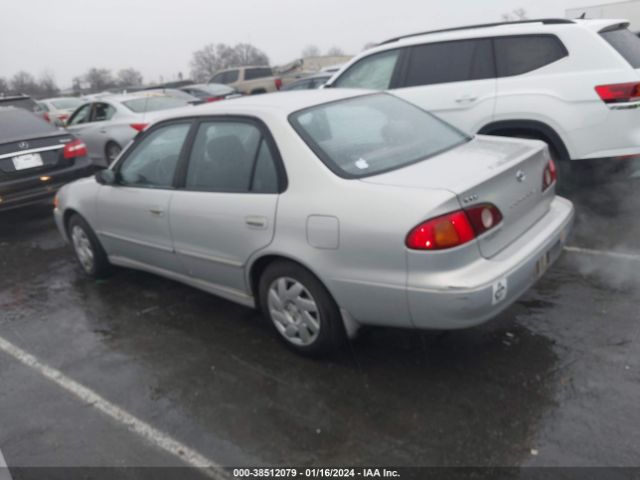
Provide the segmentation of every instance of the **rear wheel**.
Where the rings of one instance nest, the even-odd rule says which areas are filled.
[[[68,225],[68,234],[77,259],[81,267],[86,274],[93,277],[102,277],[109,273],[111,269],[111,265],[108,260],[107,256],[93,231],[86,221],[75,213],[69,220]]]
[[[116,159],[119,155],[122,149],[117,143],[111,141],[106,144],[105,150],[105,154],[107,165],[111,165]]]
[[[306,269],[295,263],[287,261],[277,261],[268,266],[260,279],[259,288],[260,304],[264,314],[270,321],[278,335],[288,346],[297,352],[306,355],[321,355],[337,349],[345,343],[346,336],[339,309],[330,294],[318,279]]]

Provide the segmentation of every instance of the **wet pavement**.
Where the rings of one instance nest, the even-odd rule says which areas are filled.
[[[640,181],[621,178],[568,193],[577,206],[577,226],[569,243],[572,247],[533,289],[498,318],[478,328],[452,332],[422,332],[385,329],[368,330],[339,355],[321,360],[302,359],[284,348],[261,317],[253,311],[180,284],[140,272],[120,270],[105,281],[87,280],[57,233],[48,205],[0,214],[0,337],[162,432],[222,465],[562,466],[640,466],[640,199]],[[183,462],[0,350],[0,448],[9,466],[179,466]]]

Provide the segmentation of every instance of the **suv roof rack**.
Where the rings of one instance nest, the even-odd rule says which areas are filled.
[[[472,25],[435,30],[416,33],[395,37],[384,41],[377,45],[383,45],[395,42],[407,38],[436,33],[448,32],[472,29],[495,27],[499,26],[535,23],[539,23],[551,25],[556,24],[570,24],[577,23],[572,20],[559,18],[547,18],[543,19],[537,19],[513,21],[483,24]]]

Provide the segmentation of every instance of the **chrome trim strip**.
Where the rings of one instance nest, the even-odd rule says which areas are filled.
[[[127,242],[138,245],[151,248],[170,253],[175,253],[173,248],[160,245],[139,240],[107,232],[102,231],[98,231],[98,235],[101,236],[121,241]]]
[[[186,256],[201,260],[204,260],[224,265],[240,268],[245,265],[241,262],[236,261],[214,256],[203,254],[196,252],[178,249],[176,249],[175,253]]]
[[[61,144],[62,145],[58,145],[38,148],[23,150],[11,153],[3,154],[0,155],[0,159],[10,158],[24,155],[34,153],[49,151],[60,149],[63,149],[65,145]]]

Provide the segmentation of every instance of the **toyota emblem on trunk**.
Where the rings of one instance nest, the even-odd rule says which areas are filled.
[[[18,143],[18,148],[23,149],[23,150],[29,148],[29,144],[28,143],[23,141],[23,142]]]
[[[516,172],[516,177],[517,181],[521,183],[526,179],[526,175],[522,170],[518,170],[517,174]]]

